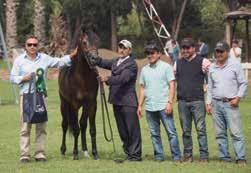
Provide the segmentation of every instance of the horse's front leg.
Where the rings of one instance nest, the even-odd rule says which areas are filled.
[[[82,113],[79,124],[80,124],[81,135],[82,149],[84,153],[84,155],[86,158],[90,158],[89,157],[86,141],[86,135],[87,123],[88,117],[86,109],[85,111],[85,106],[82,110]]]
[[[65,104],[65,102],[61,97],[61,109],[62,121],[61,125],[63,134],[62,137],[62,143],[60,149],[62,155],[65,155],[66,149],[66,135],[68,127],[68,123],[67,118],[68,120],[67,116],[68,116],[67,114],[69,113],[67,108],[67,104]]]
[[[64,119],[62,121],[62,125],[61,123],[63,133],[62,138],[62,143],[60,149],[62,155],[65,155],[66,149],[66,135],[68,127],[67,121],[66,123]]]

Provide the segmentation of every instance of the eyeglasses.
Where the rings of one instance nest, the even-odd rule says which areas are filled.
[[[33,47],[31,46],[36,47],[37,47],[38,44],[36,43],[29,43],[25,44],[29,47]]]
[[[226,51],[220,50],[216,50],[216,53],[218,54],[222,54]]]

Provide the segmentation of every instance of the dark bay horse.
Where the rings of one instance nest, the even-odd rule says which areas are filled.
[[[79,40],[76,57],[72,61],[71,66],[61,69],[59,76],[59,92],[61,103],[62,125],[63,135],[62,137],[61,154],[65,156],[66,148],[66,135],[68,126],[74,137],[73,159],[76,160],[78,159],[78,137],[81,131],[82,149],[86,157],[88,157],[87,147],[86,142],[86,133],[88,118],[89,120],[91,141],[92,145],[92,153],[95,160],[98,159],[98,155],[96,143],[96,129],[95,120],[97,105],[96,96],[97,98],[98,85],[97,74],[94,68],[88,64],[88,56],[90,56],[92,51],[90,50],[97,50],[98,38],[94,32],[90,31],[84,31],[80,39]],[[82,113],[79,121],[78,119],[78,112],[80,108],[82,108]]]

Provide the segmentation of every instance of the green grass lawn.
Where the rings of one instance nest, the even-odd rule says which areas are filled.
[[[6,82],[0,82],[0,95],[4,104],[0,105],[0,126],[1,130],[0,145],[0,173],[44,173],[51,172],[56,173],[61,172],[65,173],[107,172],[111,173],[115,172],[126,173],[130,173],[134,172],[141,173],[165,172],[176,173],[174,172],[183,173],[222,173],[251,173],[251,100],[251,94],[250,90],[248,96],[241,104],[241,114],[244,134],[246,141],[246,151],[248,163],[246,167],[240,167],[235,164],[226,164],[218,162],[217,155],[217,148],[215,138],[214,130],[211,117],[207,115],[208,144],[209,142],[210,164],[200,164],[198,161],[199,154],[196,134],[193,128],[194,140],[194,153],[195,161],[191,164],[175,164],[170,159],[170,153],[168,139],[162,128],[162,138],[166,157],[166,161],[159,163],[153,161],[153,151],[148,128],[145,117],[140,120],[141,124],[141,128],[143,145],[143,161],[139,163],[131,163],[115,164],[113,158],[123,157],[123,152],[113,116],[111,118],[115,139],[116,149],[116,153],[113,153],[112,143],[107,143],[103,136],[103,129],[100,108],[99,104],[96,118],[97,128],[97,144],[100,157],[100,160],[94,161],[92,158],[88,159],[84,158],[82,152],[80,152],[80,160],[72,161],[73,136],[67,135],[67,150],[65,158],[60,155],[61,135],[61,117],[59,109],[59,99],[57,91],[57,81],[48,81],[49,95],[49,119],[47,131],[48,132],[46,150],[48,161],[45,163],[36,163],[33,158],[31,163],[25,165],[19,164],[19,106],[11,104],[12,96],[11,86]],[[181,148],[182,148],[181,131],[178,118],[177,109],[175,103],[175,119]],[[32,133],[30,154],[33,155],[34,147],[34,127]],[[234,159],[234,152],[231,144],[229,149]],[[91,148],[89,134],[88,136],[88,147]],[[112,110],[109,106],[112,115]]]

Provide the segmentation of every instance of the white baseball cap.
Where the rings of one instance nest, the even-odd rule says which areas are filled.
[[[123,41],[122,39],[119,43],[119,46],[121,44],[122,45],[126,48],[130,48],[131,49],[132,47],[132,43],[129,41],[125,39]]]

